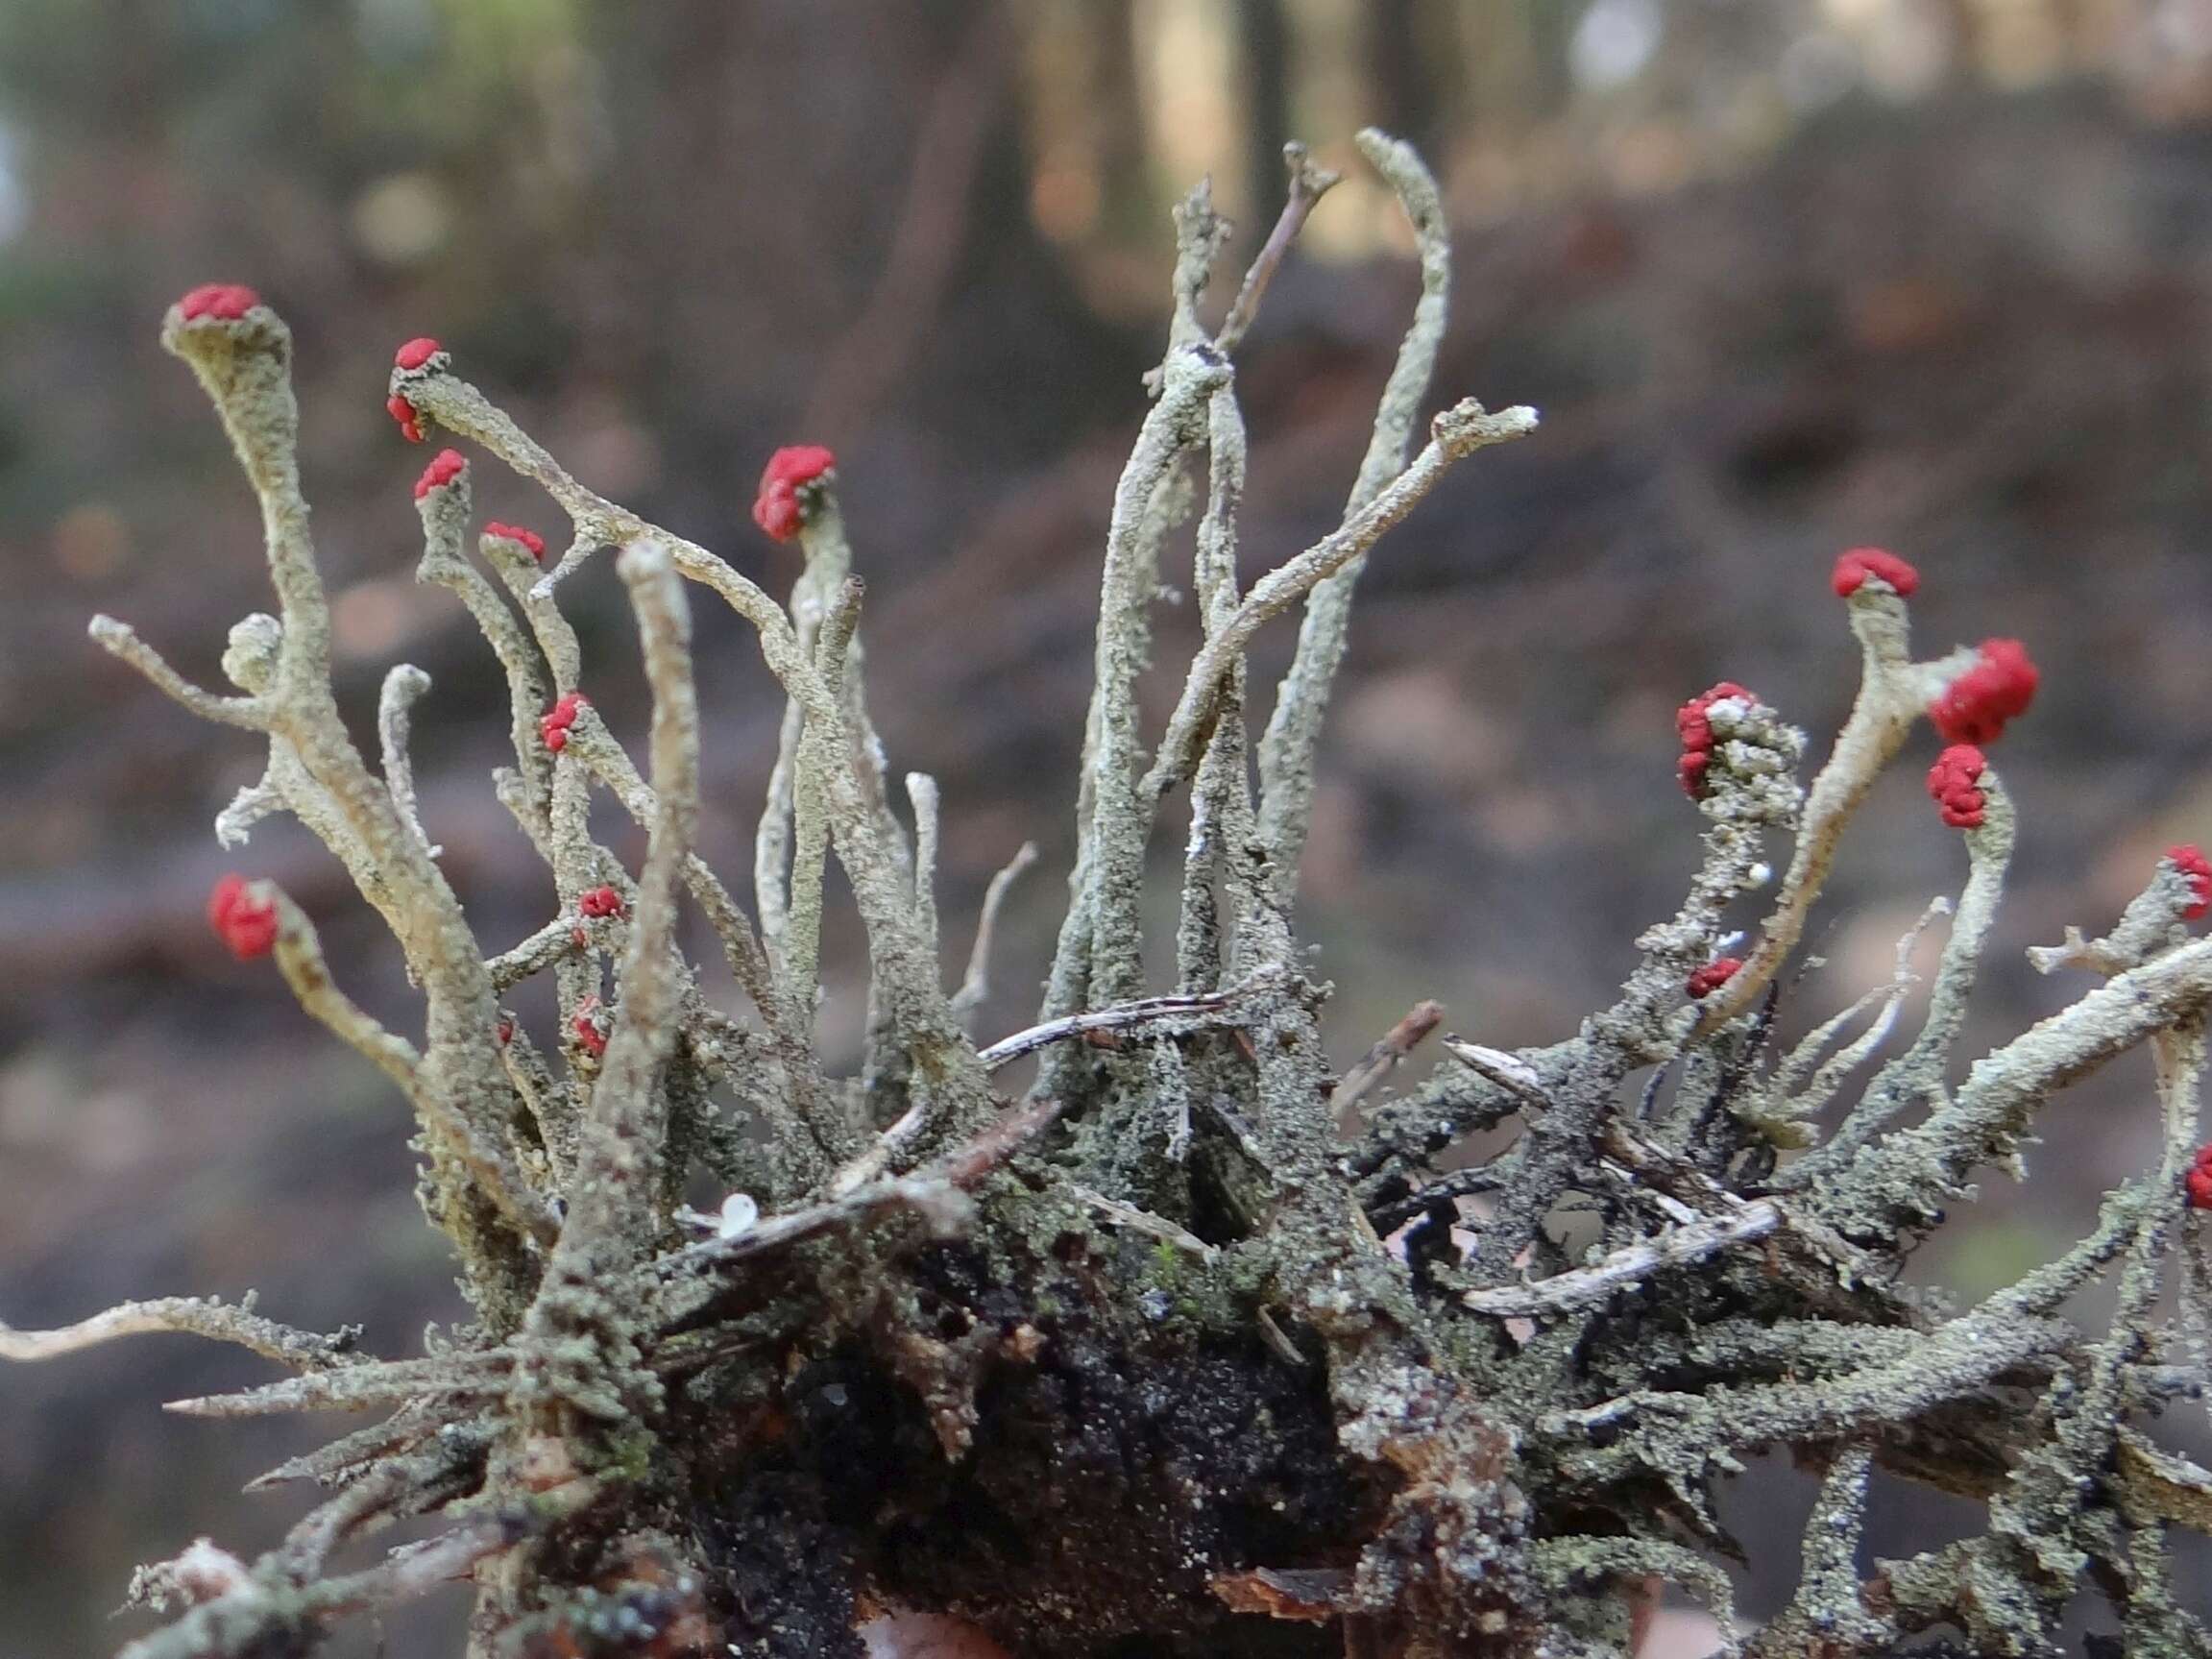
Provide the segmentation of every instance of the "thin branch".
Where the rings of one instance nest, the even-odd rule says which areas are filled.
[[[658,1081],[675,1044],[678,1010],[689,978],[675,945],[676,884],[695,835],[698,807],[698,715],[692,676],[689,607],[666,551],[643,540],[626,548],[618,563],[638,620],[653,698],[651,751],[656,810],[631,923],[616,1021],[581,1128],[577,1171],[552,1271],[598,1275],[637,1259],[657,1228],[659,1159],[664,1154],[668,1096]]]
[[[1116,488],[1104,564],[1094,659],[1094,683],[1086,722],[1076,869],[1048,990],[1046,1013],[1065,1013],[1082,1000],[1124,1001],[1141,986],[1139,905],[1149,812],[1135,781],[1140,753],[1135,681],[1149,652],[1148,608],[1157,556],[1155,499],[1201,430],[1200,421],[1209,398],[1230,378],[1228,367],[1207,347],[1196,346],[1168,356],[1161,397],[1147,415]]]
[[[258,1575],[240,1587],[196,1608],[173,1625],[128,1645],[117,1659],[210,1659],[211,1655],[260,1650],[267,1634],[323,1625],[343,1615],[394,1604],[431,1593],[467,1574],[476,1563],[583,1509],[598,1493],[596,1483],[579,1479],[537,1496],[528,1507],[516,1506],[473,1520],[450,1532],[396,1549],[377,1567],[305,1586],[265,1584]]]
[[[246,1390],[166,1402],[163,1408],[179,1415],[229,1418],[331,1409],[351,1411],[403,1406],[414,1401],[438,1396],[488,1397],[503,1391],[515,1359],[512,1352],[497,1349],[401,1360],[369,1362],[293,1377]]]
[[[1223,904],[1232,911],[1227,926],[1233,933],[1252,917],[1257,897],[1246,850],[1232,846],[1252,817],[1244,709],[1246,672],[1241,661],[1233,665],[1193,787],[1176,939],[1177,985],[1184,994],[1200,994],[1220,986],[1232,941],[1224,938]],[[1194,541],[1194,582],[1204,639],[1210,641],[1227,626],[1238,607],[1238,520],[1247,478],[1250,446],[1233,385],[1215,392],[1207,408],[1207,502]],[[1175,1112],[1170,1150],[1187,1145],[1187,1100]]]
[[[773,1031],[784,1002],[783,989],[741,907],[706,864],[694,855],[687,859],[684,867],[687,889],[705,913],[721,944],[733,975]],[[627,752],[590,707],[582,708],[571,732],[569,748],[637,823],[649,827],[659,812],[657,793],[639,772]]]
[[[1330,1097],[1331,1107],[1340,1112],[1352,1107],[1406,1060],[1413,1049],[1440,1024],[1445,1012],[1442,1004],[1432,1001],[1419,1002],[1379,1039],[1361,1060],[1343,1074]]]
[[[1270,283],[1317,202],[1342,179],[1337,172],[1315,165],[1305,145],[1295,140],[1285,144],[1283,157],[1289,179],[1288,195],[1275,227],[1246,274],[1238,293],[1215,336],[1214,346],[1225,355],[1232,355],[1253,322]]]
[[[1255,981],[1213,995],[1158,997],[1048,1021],[1014,1034],[978,1052],[984,1069],[992,1072],[1026,1055],[1064,1040],[1106,1033],[1156,1032],[1181,1035],[1216,1023],[1210,1016],[1224,1012],[1242,1000],[1274,988],[1272,982]],[[903,1156],[928,1126],[927,1107],[917,1104],[883,1132],[866,1151],[843,1166],[828,1184],[832,1196],[848,1195],[878,1177]]]
[[[720,942],[733,977],[751,999],[766,1028],[785,1086],[777,1092],[790,1098],[811,1149],[797,1137],[778,1134],[775,1146],[794,1189],[802,1188],[820,1173],[815,1154],[834,1159],[850,1152],[840,1114],[820,1076],[811,1042],[811,1019],[804,1017],[762,946],[741,908],[707,864],[693,853],[684,861],[685,885]],[[658,815],[657,795],[591,708],[585,707],[571,729],[570,748],[639,823],[650,825]]]
[[[1994,920],[2016,835],[2014,805],[1992,768],[1984,770],[1979,783],[1984,796],[1983,823],[1965,836],[1971,866],[1936,972],[1922,1027],[1911,1045],[1878,1073],[1827,1145],[1813,1150],[1783,1172],[1777,1185],[1787,1190],[1801,1190],[1842,1167],[1899,1114],[1921,1099],[1941,1098],[1945,1086],[1945,1069],[1964,1019],[1987,935]]]
[[[1472,1043],[1448,1035],[1443,1040],[1444,1048],[1464,1065],[1540,1110],[1553,1104],[1542,1073],[1517,1054]]]
[[[1011,1035],[979,1051],[979,1058],[993,1071],[1023,1056],[1060,1041],[1096,1033],[1131,1033],[1165,1028],[1183,1033],[1206,1022],[1205,1016],[1229,1010],[1243,999],[1272,987],[1257,981],[1208,995],[1158,997],[1135,1001],[1113,1008],[1046,1021]]]
[[[927,773],[908,772],[904,781],[915,822],[913,883],[917,925],[933,957],[939,952],[938,920],[935,890],[938,854],[940,800],[937,785]]]
[[[984,1004],[989,994],[989,961],[1000,915],[1007,893],[1015,880],[1037,861],[1039,851],[1033,842],[1025,842],[1009,863],[994,874],[987,886],[980,911],[977,930],[960,987],[951,999],[954,1012],[964,1019]]]
[[[824,1201],[785,1214],[764,1217],[741,1232],[708,1239],[653,1261],[646,1270],[658,1280],[674,1280],[701,1269],[724,1269],[824,1232],[847,1227],[887,1208],[912,1208],[943,1232],[963,1224],[972,1210],[960,1196],[1058,1120],[1060,1102],[1032,1102],[1005,1113],[973,1139],[907,1175],[861,1182]]]
[[[490,959],[486,964],[496,990],[501,994],[558,963],[577,955],[581,949],[575,939],[577,922],[571,915],[559,915],[499,956]]]
[[[1806,1121],[1821,1111],[1851,1073],[1889,1037],[1908,991],[1918,982],[1910,959],[1920,938],[1937,916],[1950,914],[1950,901],[1938,896],[1897,942],[1891,981],[1869,989],[1799,1041],[1763,1086],[1731,1102],[1731,1110],[1779,1145],[1802,1145],[1812,1137]],[[1877,1012],[1865,1029],[1822,1061],[1821,1057],[1837,1033],[1871,1008]]]
[[[278,1465],[248,1482],[242,1490],[253,1493],[270,1490],[287,1483],[305,1480],[321,1485],[333,1484],[353,1470],[397,1452],[406,1451],[458,1416],[458,1409],[442,1413],[426,1403],[409,1403],[382,1422],[340,1437]]]
[[[352,1328],[327,1336],[278,1324],[252,1312],[252,1297],[240,1305],[227,1305],[212,1299],[176,1297],[126,1303],[66,1327],[44,1330],[24,1330],[0,1323],[0,1358],[22,1363],[48,1360],[131,1335],[164,1332],[189,1333],[240,1345],[265,1357],[304,1370],[321,1371],[368,1363],[367,1357],[353,1351],[359,1332]]]
[[[461,555],[465,515],[436,516],[425,510],[425,552],[418,567],[418,579],[446,587],[459,598],[494,652],[507,683],[510,741],[529,805],[523,826],[550,863],[548,806],[553,759],[546,749],[537,722],[555,695],[547,659],[493,583]],[[528,587],[522,571],[535,574],[535,565],[522,545],[498,534],[479,538],[480,552],[513,590]]]
[[[206,691],[187,682],[128,625],[107,615],[96,615],[87,626],[91,638],[105,649],[136,670],[158,690],[194,714],[211,721],[260,732],[270,731],[274,720],[266,703],[257,696],[223,696]]]
[[[1681,1226],[1616,1252],[1598,1263],[1529,1283],[1471,1290],[1459,1299],[1470,1310],[1495,1317],[1529,1317],[1556,1314],[1597,1305],[1668,1268],[1694,1264],[1731,1246],[1768,1237],[1784,1224],[1783,1208],[1772,1200],[1751,1201],[1733,1213]]]
[[[409,750],[411,706],[430,690],[430,675],[411,664],[398,664],[388,671],[379,697],[378,721],[383,776],[397,813],[432,859],[438,857],[443,849],[431,842],[421,820]]]
[[[286,982],[302,1008],[384,1072],[420,1110],[442,1115],[442,1105],[425,1090],[421,1057],[409,1042],[383,1027],[336,987],[323,953],[317,932],[304,912],[273,882],[249,883],[246,891],[250,898],[274,904],[280,921],[274,954]],[[466,1123],[455,1119],[448,1125],[456,1135],[467,1136],[473,1133]]]
[[[2057,1091],[2154,1035],[2200,1012],[2212,995],[2212,940],[2200,939],[2114,978],[1977,1062],[1954,1096],[1921,1122],[1861,1151],[1815,1192],[1812,1208],[1823,1219],[1854,1237],[1895,1237],[1903,1228],[1930,1225],[1936,1208],[1959,1188],[1974,1166],[2004,1156]]]
[[[1518,405],[1494,414],[1468,399],[1434,418],[1431,441],[1402,473],[1338,530],[1258,580],[1227,623],[1206,643],[1193,663],[1182,695],[1141,793],[1154,799],[1180,782],[1196,762],[1199,742],[1215,707],[1227,672],[1264,623],[1286,611],[1323,581],[1363,555],[1424,498],[1451,464],[1483,448],[1525,435],[1537,428],[1536,411]]]
[[[791,589],[790,611],[798,653],[832,690],[850,723],[855,764],[867,780],[864,790],[887,844],[903,852],[902,833],[890,818],[883,796],[881,745],[865,714],[863,655],[855,636],[858,605],[865,588],[854,588],[851,549],[834,489],[835,473],[824,475],[817,503],[800,532],[803,567]],[[801,773],[802,741],[807,722],[805,699],[795,690],[789,697],[779,734],[779,747],[755,842],[755,888],[764,939],[781,963],[790,901],[788,884],[799,881],[795,869],[787,878]],[[838,618],[841,640],[835,650],[823,649],[823,629]],[[812,992],[811,979],[798,993]]]
[[[2093,941],[2084,939],[2077,927],[2067,927],[2063,944],[2054,947],[2030,947],[2027,957],[2039,973],[2048,974],[2066,968],[2079,968],[2108,976],[2133,967],[2175,941],[2198,900],[2190,882],[2170,856],[2160,859],[2151,882],[2129,903],[2110,934]],[[1981,779],[1989,779],[1993,773],[1985,769]],[[1987,797],[1987,784],[1978,783]]]
[[[287,984],[304,1010],[375,1064],[401,1089],[424,1121],[436,1130],[470,1171],[478,1187],[520,1231],[541,1242],[549,1242],[557,1229],[499,1140],[482,1135],[472,1122],[452,1110],[412,1044],[382,1026],[337,988],[330,974],[316,929],[301,909],[274,882],[248,883],[248,896],[274,905],[280,924],[273,953]]]
[[[1141,1232],[1209,1261],[1219,1255],[1218,1249],[1174,1222],[1094,1190],[1072,1181],[1067,1186],[1072,1195],[1110,1223]]]
[[[1369,507],[1405,466],[1446,326],[1450,279],[1449,233],[1436,182],[1410,145],[1370,128],[1355,136],[1362,155],[1392,186],[1416,234],[1422,289],[1378,404],[1368,450],[1347,501],[1346,523]],[[1296,875],[1311,814],[1314,756],[1335,672],[1344,654],[1352,593],[1361,566],[1357,553],[1318,588],[1301,622],[1292,665],[1278,686],[1275,708],[1259,749],[1259,832],[1273,853],[1278,886],[1287,899],[1296,892]]]
[[[839,753],[837,730],[817,720],[807,720],[800,733],[791,795],[791,857],[789,907],[778,953],[778,968],[797,1001],[796,1015],[811,1035],[814,1015],[814,991],[818,984],[826,870],[832,832],[827,801],[834,779],[850,775],[849,758]],[[865,583],[848,573],[827,598],[813,653],[819,671],[832,678],[833,695],[839,694],[864,597]]]

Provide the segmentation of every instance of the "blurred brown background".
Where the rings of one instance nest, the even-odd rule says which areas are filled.
[[[1439,171],[1460,236],[1455,321],[1438,393],[1541,406],[1542,434],[1462,467],[1371,567],[1332,724],[1304,903],[1347,1059],[1422,995],[1486,1042],[1550,1040],[1607,991],[1694,864],[1696,819],[1673,785],[1672,705],[1720,676],[1745,680],[1826,740],[1850,697],[1856,663],[1825,576],[1837,549],[1881,542],[1922,565],[1924,644],[2020,634],[2047,671],[2041,701],[1998,755],[2029,825],[1977,1035],[1991,1041],[2078,989],[2033,980],[2017,947],[2110,916],[2168,841],[2212,835],[2208,416],[2212,416],[2212,0],[0,0],[0,1318],[56,1324],[133,1294],[261,1290],[269,1312],[403,1352],[458,1305],[411,1198],[402,1105],[291,1006],[273,973],[226,960],[199,916],[209,881],[231,866],[288,882],[364,1001],[404,1019],[395,957],[297,827],[273,822],[226,855],[208,821],[260,763],[243,735],[198,727],[88,646],[85,619],[117,613],[207,680],[230,622],[266,602],[253,506],[188,377],[154,340],[162,305],[202,280],[253,282],[297,333],[307,480],[338,620],[344,696],[364,718],[393,659],[434,674],[417,745],[432,835],[495,947],[544,919],[550,887],[488,794],[503,730],[492,661],[446,594],[414,586],[413,451],[381,410],[391,348],[427,331],[586,478],[781,588],[791,569],[746,519],[766,451],[795,440],[834,445],[869,592],[870,687],[895,766],[935,772],[947,799],[944,910],[959,952],[986,876],[1027,837],[1046,849],[1003,939],[989,1034],[1025,1023],[1064,874],[1103,515],[1164,329],[1168,202],[1206,171],[1249,255],[1276,206],[1285,136],[1349,169],[1275,289],[1239,367],[1254,441],[1248,578],[1332,525],[1414,286],[1404,230],[1346,142],[1368,121],[1415,138]],[[0,1375],[0,1655],[106,1652],[129,1567],[207,1532],[259,1549],[296,1510],[237,1487],[328,1427],[171,1419],[156,1403],[258,1378],[252,1358],[169,1337]],[[1977,1293],[2055,1248],[2150,1151],[2146,1076],[2127,1067],[2055,1110],[2031,1193],[2008,1186],[1922,1255],[1928,1276]],[[1799,1026],[1884,973],[1891,941],[1963,862],[1917,793],[1927,742],[1884,787],[1835,889]],[[730,618],[700,608],[715,861],[741,875],[778,713],[756,653]],[[617,587],[603,564],[567,589],[601,667],[592,688],[620,730],[642,713]],[[481,512],[556,531],[547,503],[482,468]],[[1892,1494],[1884,1549],[1944,1537],[1950,1512]],[[1795,1568],[1753,1549],[1752,1612]],[[436,1610],[391,1652],[444,1652]],[[1179,667],[1191,621],[1165,611],[1163,662]],[[1744,1511],[1805,1500],[1777,1475]]]

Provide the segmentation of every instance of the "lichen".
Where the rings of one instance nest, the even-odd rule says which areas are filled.
[[[1909,959],[1784,1054],[1774,1029],[1808,918],[1860,803],[1930,710],[1986,738],[2033,690],[2024,650],[1911,657],[1907,605],[1919,574],[1878,549],[1847,552],[1832,580],[1861,658],[1860,696],[1809,790],[1796,781],[1805,734],[1732,681],[1685,704],[1679,773],[1705,823],[1700,864],[1677,913],[1636,935],[1637,967],[1571,1038],[1536,1047],[1446,1037],[1436,1075],[1396,1099],[1382,1091],[1442,1017],[1424,1003],[1341,1072],[1321,1040],[1326,996],[1294,930],[1318,739],[1360,564],[1458,461],[1535,429],[1534,411],[1451,403],[1416,443],[1449,297],[1449,246],[1433,180],[1406,145],[1368,133],[1359,146],[1405,206],[1422,256],[1422,291],[1339,527],[1240,590],[1238,523],[1248,458],[1235,355],[1276,269],[1333,179],[1292,146],[1287,207],[1217,328],[1202,308],[1229,231],[1202,187],[1180,205],[1168,347],[1109,520],[1068,900],[1038,1024],[984,1044],[974,1037],[1000,905],[1033,846],[993,881],[964,969],[949,988],[937,902],[938,789],[909,774],[902,818],[866,698],[862,585],[829,451],[803,445],[770,462],[759,523],[804,553],[788,606],[720,558],[581,485],[425,339],[401,348],[389,392],[407,437],[441,432],[542,487],[573,534],[550,572],[535,531],[473,522],[468,459],[450,451],[418,486],[424,578],[458,598],[504,672],[514,761],[493,787],[549,872],[555,914],[503,951],[469,931],[407,764],[411,710],[434,688],[403,663],[385,680],[377,769],[355,749],[331,693],[328,621],[298,478],[289,330],[249,289],[198,289],[162,330],[209,393],[262,508],[279,614],[241,621],[223,661],[239,695],[191,686],[124,624],[98,618],[93,637],[190,710],[267,742],[267,773],[217,820],[226,845],[285,811],[322,838],[396,937],[425,1003],[420,1037],[386,1029],[345,994],[308,916],[271,882],[236,880],[218,910],[234,948],[272,956],[305,1010],[380,1070],[415,1109],[425,1210],[450,1240],[476,1322],[399,1359],[191,1299],[132,1304],[55,1332],[0,1331],[0,1356],[34,1361],[151,1329],[239,1341],[298,1375],[176,1408],[213,1416],[344,1407],[386,1416],[265,1476],[336,1489],[255,1562],[198,1544],[140,1585],[182,1615],[125,1649],[131,1659],[267,1659],[312,1652],[337,1619],[472,1577],[471,1655],[858,1654],[860,1622],[885,1607],[961,1614],[1027,1654],[1628,1654],[1663,1580],[1682,1586],[1754,1653],[1875,1654],[1939,1625],[1979,1654],[2049,1652],[2083,1575],[2105,1597],[2130,1653],[2203,1653],[2208,1639],[2176,1592],[2168,1534],[2212,1528],[2212,1477],[2149,1439],[2142,1422],[2198,1390],[2212,1317],[2194,1169],[2212,944],[2187,933],[2210,879],[2177,848],[2108,934],[2038,952],[2038,966],[2103,981],[1958,1074],[1964,1019],[2023,815],[1984,754],[1937,792],[1966,864],[1944,946],[1919,1033],[1879,1066],[1910,986]],[[2068,1085],[2145,1044],[2158,1061],[2161,1163],[2108,1196],[2095,1230],[2068,1253],[1960,1313],[1897,1287],[1900,1263]],[[692,846],[701,802],[689,635],[694,589],[748,622],[788,701],[754,849],[753,917]],[[1762,1631],[1734,1629],[1716,1491],[1771,1447],[1822,1472],[1796,1596]],[[644,768],[593,708],[560,583],[612,548],[638,624],[654,705]],[[830,1076],[814,1041],[828,862],[841,866],[870,950],[866,1054],[858,1077]],[[1171,530],[1202,502],[1191,585],[1203,636],[1149,758],[1136,691]],[[1863,1560],[1864,1496],[1876,1469],[1980,1500],[1985,1529],[1905,1562]],[[1144,877],[1166,802],[1190,792],[1169,988],[1147,994]],[[1303,625],[1263,739],[1251,738],[1246,648],[1294,608]],[[714,1007],[676,927],[687,901],[703,915],[744,1005]],[[440,1529],[363,1571],[332,1573],[341,1544],[424,1515]],[[648,832],[635,872],[592,833],[599,791]],[[544,1048],[498,1000],[550,975],[559,1019]],[[2062,1309],[2107,1274],[2119,1305],[2104,1330],[2081,1330]],[[1772,884],[1766,920],[1738,956],[1732,913]],[[733,1196],[703,1228],[681,1200],[704,1177]],[[1018,1104],[996,1080],[1031,1054],[1039,1079]],[[1477,1158],[1468,1138],[1518,1120],[1518,1139]]]

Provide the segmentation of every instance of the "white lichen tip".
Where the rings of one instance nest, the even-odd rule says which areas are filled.
[[[1513,405],[1494,413],[1487,410],[1479,401],[1470,398],[1437,413],[1431,424],[1432,435],[1451,458],[1461,458],[1483,447],[1527,435],[1537,428],[1540,419],[1537,409],[1527,405]]]

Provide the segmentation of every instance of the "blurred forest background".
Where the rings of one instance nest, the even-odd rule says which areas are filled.
[[[747,521],[754,476],[779,443],[832,444],[865,574],[871,692],[893,760],[943,784],[947,938],[961,951],[984,881],[1027,838],[1045,848],[1004,935],[986,1036],[1026,1023],[1058,912],[1104,517],[1165,326],[1169,202],[1206,172],[1249,256],[1277,206],[1286,136],[1349,170],[1276,285],[1239,369],[1254,440],[1247,577],[1333,525],[1415,284],[1404,228],[1346,140],[1371,121],[1416,140],[1439,171],[1460,241],[1454,326],[1438,394],[1540,405],[1543,432],[1460,468],[1372,565],[1331,724],[1304,903],[1347,1061],[1424,995],[1469,1037],[1506,1046],[1559,1037],[1608,990],[1694,866],[1697,820],[1673,783],[1672,706],[1722,675],[1746,681],[1826,742],[1852,694],[1857,663],[1825,573],[1839,548],[1879,542],[1921,564],[1923,646],[2018,633],[2046,668],[2042,699],[2000,752],[2027,829],[1980,1016],[1992,1039],[2078,992],[2030,976],[2017,948],[2110,916],[2169,841],[2211,836],[2212,0],[0,0],[0,1318],[49,1325],[135,1294],[261,1291],[270,1312],[402,1353],[459,1306],[411,1195],[403,1104],[300,1014],[268,966],[230,964],[200,916],[222,868],[280,876],[316,915],[347,980],[380,1012],[409,1006],[395,956],[317,847],[283,822],[227,856],[207,825],[260,762],[242,734],[199,727],[87,645],[85,618],[114,612],[207,679],[231,622],[267,601],[253,504],[191,380],[155,343],[161,307],[202,280],[255,284],[297,334],[307,481],[338,621],[343,694],[365,719],[389,661],[418,662],[437,682],[418,719],[426,812],[449,870],[495,947],[545,918],[550,887],[488,792],[504,728],[492,661],[447,594],[415,587],[414,451],[381,408],[393,345],[427,331],[586,479],[782,587],[793,568]],[[107,1652],[129,1568],[208,1531],[240,1549],[272,1542],[295,1507],[239,1483],[306,1443],[291,1426],[166,1418],[157,1402],[257,1378],[251,1357],[164,1337],[0,1377],[0,1654]],[[2077,1092],[2051,1119],[2031,1189],[2005,1183],[1922,1256],[1927,1277],[1975,1294],[2069,1239],[2153,1144],[2145,1071]],[[1918,793],[1927,740],[1885,785],[1823,910],[1825,968],[1792,995],[1798,1027],[1884,974],[1892,941],[1964,864]],[[779,713],[755,651],[727,617],[700,608],[714,862],[741,875]],[[635,731],[643,701],[616,581],[604,562],[571,585],[609,719]],[[1758,1550],[1761,1507],[1810,1500],[1778,1470],[1744,1495],[1754,1614],[1795,1569]],[[1879,1545],[1902,1550],[1944,1535],[1940,1502],[1884,1492]],[[552,532],[547,504],[483,468],[479,509]],[[850,928],[835,1030],[854,1025],[860,963]],[[1165,609],[1166,663],[1194,630]],[[393,1653],[445,1650],[395,1629]]]

